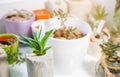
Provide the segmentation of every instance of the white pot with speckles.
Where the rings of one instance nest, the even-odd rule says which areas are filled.
[[[28,77],[53,77],[53,64],[52,51],[50,52],[49,50],[45,55],[39,56],[33,56],[27,55],[27,65],[28,73]]]

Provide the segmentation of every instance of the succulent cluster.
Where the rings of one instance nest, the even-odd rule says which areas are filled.
[[[119,56],[120,52],[119,54],[120,48],[120,43],[116,43],[109,40],[108,42],[103,42],[103,44],[100,44],[101,49],[102,47],[102,52],[106,55],[106,59],[109,61],[113,62],[118,61],[120,61],[120,54]]]

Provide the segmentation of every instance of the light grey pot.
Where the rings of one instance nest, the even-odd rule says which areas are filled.
[[[9,75],[10,73],[10,77],[28,77],[27,69],[25,61],[24,63],[16,64],[9,65],[9,73],[10,71]]]
[[[7,56],[2,48],[0,48],[0,52],[2,53],[0,56],[0,77],[9,77],[9,72],[8,67]]]
[[[41,56],[28,56],[28,54],[26,60],[27,58],[27,65],[28,73],[28,77],[53,77],[53,61],[52,52],[49,53],[49,50],[45,55]]]

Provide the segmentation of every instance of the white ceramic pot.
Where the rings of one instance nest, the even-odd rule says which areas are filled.
[[[28,73],[28,77],[53,77],[53,60],[51,52],[48,51],[45,55],[41,56],[27,56],[27,65]]]
[[[0,77],[9,77],[8,64],[7,59],[7,55],[6,55],[4,50],[1,48],[0,49]],[[2,71],[2,69],[3,69],[3,70]]]
[[[49,43],[50,47],[51,45],[54,52],[54,59],[55,73],[66,74],[73,72],[78,69],[80,69],[81,64],[82,64],[87,50],[89,43],[90,38],[91,30],[90,26],[85,22],[80,20],[80,19],[73,17],[68,17],[66,22],[66,26],[73,26],[78,28],[82,33],[87,34],[84,37],[77,39],[70,40],[58,39],[51,37],[50,38],[48,41],[48,45]],[[60,21],[57,18],[57,17],[50,19],[47,21],[45,21],[43,22],[46,30],[55,29],[57,29],[61,27],[60,25]],[[39,22],[34,22],[37,23],[41,26],[43,26],[38,23]]]
[[[76,18],[73,18],[69,17],[66,22],[66,26],[74,26],[78,28],[82,33],[87,34],[84,37],[77,39],[70,40],[58,39],[51,37],[49,41],[50,46],[52,46],[54,53],[54,58],[55,72],[59,74],[68,74],[77,70],[78,69],[80,69],[80,67],[83,62],[89,43],[91,30],[91,29],[89,25],[87,23]]]
[[[27,63],[21,63],[19,64],[9,65],[10,77],[28,77],[27,69],[26,64]]]

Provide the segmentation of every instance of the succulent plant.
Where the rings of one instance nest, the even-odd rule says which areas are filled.
[[[7,34],[0,34],[0,47],[2,47],[5,51],[7,55],[8,59],[8,63],[11,64],[15,64],[16,62],[16,64],[20,62],[23,62],[24,60],[24,59],[20,57],[20,54],[18,48],[18,43],[19,45],[17,38],[18,40],[18,36],[17,36],[13,34],[5,33]]]
[[[120,7],[120,0],[115,0],[117,1],[116,4],[115,10],[114,21],[114,25],[112,27],[111,31],[113,35],[120,36],[120,11],[119,13],[120,9],[119,11]]]
[[[115,58],[120,57],[120,56],[117,55],[117,51],[119,47],[120,49],[120,43],[116,43],[111,41],[111,40],[106,41],[108,42],[103,42],[103,44],[100,44],[100,46],[102,50],[102,51],[106,56],[106,58]]]
[[[50,49],[51,47],[46,47],[46,43],[48,39],[50,36],[52,34],[53,30],[48,31],[44,36],[42,37],[42,33],[41,32],[42,32],[42,28],[40,29],[40,32],[38,33],[38,37],[36,32],[32,32],[33,35],[33,38],[27,37],[22,35],[20,36],[23,37],[25,40],[19,40],[20,42],[28,46],[33,50],[33,53],[35,53],[35,55],[40,56],[46,54],[46,51]],[[40,38],[41,38],[41,41]],[[41,37],[42,37],[42,38]]]
[[[103,6],[98,5],[96,8],[94,16],[95,20],[101,20],[105,19],[105,18],[107,15],[106,11],[105,13],[105,8],[101,7]]]

